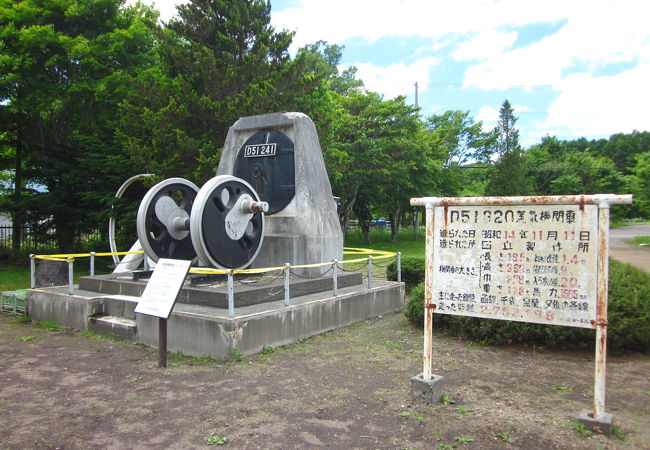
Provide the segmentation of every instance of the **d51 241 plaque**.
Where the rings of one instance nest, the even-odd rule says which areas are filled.
[[[551,205],[533,206],[522,205],[518,206],[435,206],[433,239],[434,249],[432,302],[437,313],[590,328],[594,327],[597,310],[598,207],[594,205]]]

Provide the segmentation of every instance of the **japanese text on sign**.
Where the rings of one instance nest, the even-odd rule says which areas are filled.
[[[136,307],[135,312],[167,319],[171,313],[180,290],[191,265],[191,261],[160,258],[144,291]]]
[[[594,205],[546,205],[542,206],[452,206],[435,208],[433,280],[432,302],[438,313],[591,328],[596,317],[598,234],[598,208]]]

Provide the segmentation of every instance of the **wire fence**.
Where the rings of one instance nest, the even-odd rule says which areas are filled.
[[[0,248],[5,249],[14,249],[14,234],[18,233],[19,248],[14,250],[29,252],[46,251],[56,249],[58,245],[53,228],[45,228],[41,225],[22,225],[15,228],[13,225],[4,225],[0,227]],[[80,248],[87,247],[90,243],[98,241],[102,239],[102,234],[99,230],[82,233],[73,237],[73,248]]]

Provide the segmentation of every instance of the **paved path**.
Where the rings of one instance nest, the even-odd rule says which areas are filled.
[[[610,230],[609,249],[610,256],[618,260],[635,266],[646,271],[650,272],[650,247],[641,247],[629,244],[625,242],[632,239],[636,236],[650,236],[650,225],[634,225],[636,226],[621,227]]]

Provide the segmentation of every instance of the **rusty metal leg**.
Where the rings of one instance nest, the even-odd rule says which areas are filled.
[[[609,222],[609,204],[604,201],[599,204],[599,242],[598,265],[597,308],[596,335],[595,375],[594,388],[594,419],[598,419],[604,416],[605,410],[606,351],[607,333],[607,305],[608,283],[608,256]]]
[[[426,207],[426,257],[425,280],[424,317],[424,341],[423,364],[423,379],[426,381],[431,380],[432,372],[432,341],[433,307],[432,303],[433,289],[433,267],[434,245],[433,238],[434,210],[432,206],[428,205]]]

